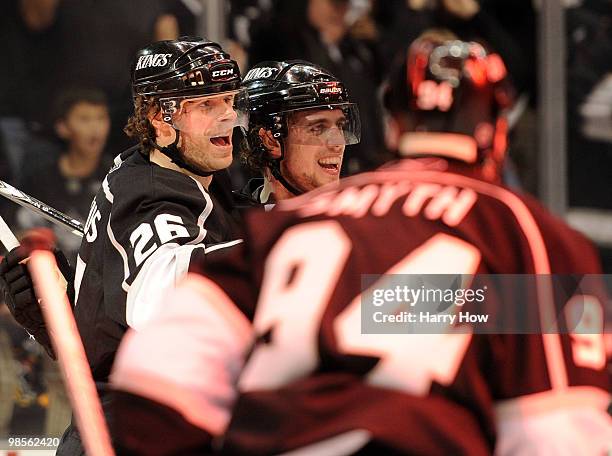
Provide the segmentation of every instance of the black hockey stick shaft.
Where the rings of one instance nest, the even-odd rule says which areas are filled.
[[[4,181],[0,180],[0,195],[22,206],[37,213],[50,221],[67,229],[79,237],[83,237],[84,233],[84,226],[82,222],[69,216],[17,189]]]

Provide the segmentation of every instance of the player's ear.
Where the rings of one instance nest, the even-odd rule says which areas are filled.
[[[270,155],[274,158],[279,158],[281,155],[281,147],[279,141],[273,137],[272,132],[268,131],[261,127],[259,131],[259,136],[263,144],[268,150]]]
[[[54,125],[54,127],[55,131],[59,138],[63,139],[64,140],[69,140],[70,134],[70,132],[68,128],[64,119],[59,119],[61,120],[56,121]]]
[[[162,113],[158,111],[157,113],[148,115],[148,118],[152,125],[155,131],[156,138],[156,142],[162,147],[173,143],[175,139],[176,132],[172,126],[166,122],[162,120],[161,114]]]

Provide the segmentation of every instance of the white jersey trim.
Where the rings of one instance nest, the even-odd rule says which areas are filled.
[[[200,231],[199,235],[192,241],[188,242],[189,245],[197,244],[202,243],[208,231],[203,227],[205,222],[209,216],[213,209],[213,203],[211,198],[207,191],[203,187],[197,180],[190,176],[195,183],[202,194],[206,202],[205,208],[204,209],[198,218],[197,225],[199,227]]]
[[[223,243],[215,244],[205,248],[205,254],[207,254],[224,248],[228,248],[244,242],[241,238],[236,240]]]
[[[111,243],[119,253],[123,261],[124,273],[124,279],[121,284],[122,289],[127,292],[130,288],[127,282],[129,275],[129,266],[127,253],[121,245],[116,239],[113,231],[111,225],[111,220],[112,212],[111,212],[108,219],[107,226],[107,234]]]
[[[114,200],[114,197],[110,189],[108,181],[108,174],[104,179],[102,183],[102,188],[104,193],[107,200],[112,204]]]
[[[127,291],[126,306],[126,323],[133,328],[138,329],[163,307],[163,298],[165,293],[174,288],[177,284],[187,273],[192,252],[201,246],[185,245],[181,246],[175,243],[168,243],[159,247],[145,262]]]
[[[74,296],[75,307],[78,302],[79,293],[82,279],[87,265],[81,258],[77,253],[74,284],[75,292],[75,298]]]

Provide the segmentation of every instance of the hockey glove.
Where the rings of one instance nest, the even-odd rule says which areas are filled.
[[[59,269],[68,283],[67,290],[72,305],[74,285],[73,287],[74,274],[64,254],[58,249],[53,246],[52,237],[50,242],[46,233],[41,237],[40,230],[32,230],[22,239],[22,245],[10,251],[0,263],[0,285],[6,304],[16,321],[26,329],[46,350],[49,355],[55,360],[55,357],[39,303],[35,293],[33,283],[27,267],[24,261],[28,258],[32,251],[38,249],[51,250],[54,254]]]

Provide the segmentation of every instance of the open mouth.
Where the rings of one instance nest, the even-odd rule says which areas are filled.
[[[210,138],[211,143],[212,143],[216,146],[220,147],[229,146],[231,145],[231,140],[230,136],[218,136]]]
[[[329,172],[335,174],[339,173],[340,167],[341,162],[342,158],[338,156],[334,157],[328,157],[319,159],[317,163],[324,169]]]

